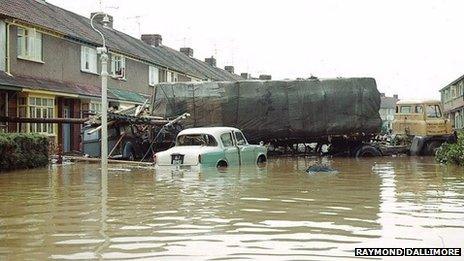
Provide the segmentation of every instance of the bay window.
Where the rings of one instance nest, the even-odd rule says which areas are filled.
[[[19,97],[18,102],[18,117],[41,118],[54,118],[55,113],[54,98],[28,96],[30,97]],[[48,134],[54,134],[54,124],[50,123],[29,123],[25,124],[21,124],[21,132],[30,132]]]

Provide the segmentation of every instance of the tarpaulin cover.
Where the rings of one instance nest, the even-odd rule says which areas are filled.
[[[380,99],[380,94],[377,89],[375,80],[371,78],[339,78],[323,80],[318,79],[287,81],[250,81],[228,82],[174,83],[156,84],[153,104],[154,116],[173,117],[188,111],[192,116],[186,120],[186,127],[215,126],[227,126],[236,127],[242,130],[250,141],[275,141],[292,140],[296,142],[310,142],[322,137],[333,135],[369,134],[379,132],[381,125],[381,120],[379,115]]]

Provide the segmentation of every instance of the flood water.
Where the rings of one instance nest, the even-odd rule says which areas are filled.
[[[109,172],[107,180],[102,180],[98,164],[81,163],[0,174],[0,259],[112,259],[183,260],[230,259],[313,260],[353,259],[355,247],[461,247],[464,240],[464,168],[436,165],[432,158],[403,157],[405,158],[352,159],[340,158],[325,160],[338,170],[337,174],[318,173],[310,175],[303,171],[317,159],[274,158],[263,168],[256,167],[199,173],[157,173],[149,169],[134,169],[127,166],[110,164],[110,168],[121,168]]]

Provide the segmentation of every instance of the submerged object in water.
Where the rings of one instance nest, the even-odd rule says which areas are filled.
[[[330,166],[322,164],[317,164],[309,167],[309,168],[305,171],[309,173],[324,172],[329,173],[333,173],[338,172]]]

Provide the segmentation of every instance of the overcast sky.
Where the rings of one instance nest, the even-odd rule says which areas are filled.
[[[184,46],[192,47],[196,58],[201,59],[213,55],[217,58],[219,67],[234,65],[236,73],[248,72],[255,76],[262,74],[270,74],[276,79],[316,76],[320,78],[345,77],[375,77],[380,91],[390,95],[397,93],[403,98],[440,98],[438,90],[464,73],[464,37],[462,31],[464,23],[464,1],[430,1],[422,0],[418,1],[290,0],[176,0],[163,1],[137,0],[81,0],[77,1],[61,0],[47,0],[51,3],[88,17],[90,12],[102,10],[114,15],[114,28],[138,38],[141,33],[157,33],[163,35],[163,44],[177,49]]]

